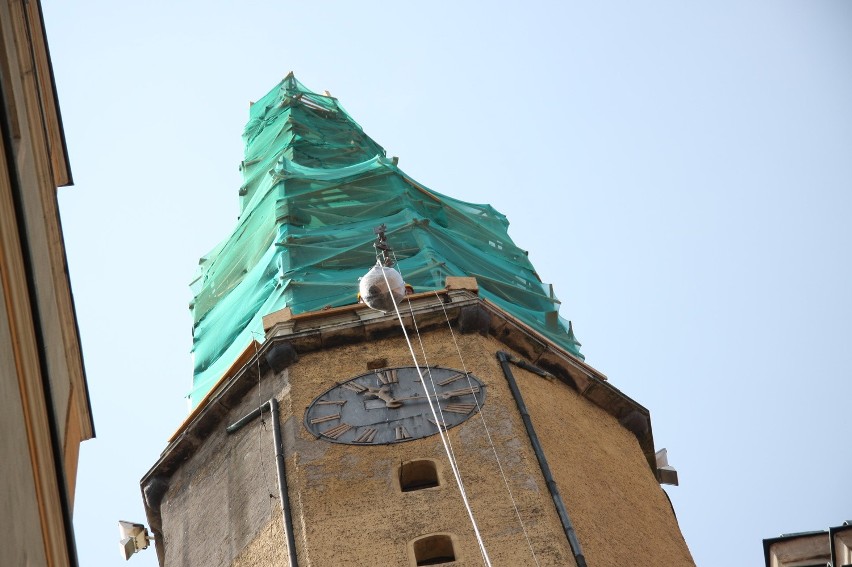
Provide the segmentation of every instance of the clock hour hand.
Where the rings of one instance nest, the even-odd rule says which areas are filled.
[[[387,384],[379,388],[374,388],[366,387],[363,393],[367,396],[378,398],[385,402],[386,408],[398,408],[402,406],[402,402],[394,398],[390,394],[390,388]]]

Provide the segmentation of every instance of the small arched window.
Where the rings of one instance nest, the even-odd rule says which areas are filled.
[[[399,471],[399,482],[402,492],[407,492],[440,486],[436,465],[434,461],[425,459],[406,462],[401,465]]]
[[[421,566],[435,565],[453,562],[456,560],[453,546],[452,539],[449,535],[441,534],[423,537],[413,542],[413,548],[416,565]]]

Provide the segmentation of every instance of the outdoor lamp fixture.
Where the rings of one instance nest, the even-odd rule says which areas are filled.
[[[139,551],[147,548],[153,538],[149,534],[147,529],[144,525],[125,521],[119,521],[120,543],[120,549],[122,557],[126,560],[129,560],[131,556]]]
[[[664,447],[655,454],[657,469],[657,476],[660,483],[677,486],[678,484],[678,474],[676,469],[668,464],[667,451]]]

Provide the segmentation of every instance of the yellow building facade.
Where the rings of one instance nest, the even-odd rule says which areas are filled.
[[[0,528],[6,540],[0,548],[0,566],[77,566],[73,529],[71,522],[80,442],[95,436],[68,273],[56,195],[57,188],[72,183],[39,2],[12,1],[0,3],[0,96],[2,100],[0,154],[0,429]]]

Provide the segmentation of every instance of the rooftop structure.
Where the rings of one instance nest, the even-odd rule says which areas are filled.
[[[827,530],[783,534],[779,537],[763,539],[765,567],[852,567],[852,521],[845,521],[842,525],[831,527]]]

